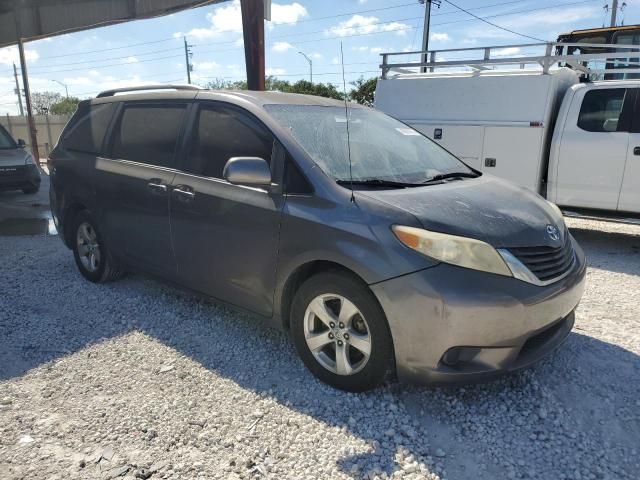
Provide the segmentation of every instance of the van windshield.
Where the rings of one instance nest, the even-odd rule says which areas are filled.
[[[456,173],[472,176],[474,172],[434,142],[412,128],[378,111],[362,108],[349,108],[349,131],[353,180],[358,182],[375,180],[408,184],[420,184],[441,175]],[[339,182],[350,181],[345,107],[302,105],[272,104],[264,107],[276,121],[289,130],[297,141],[325,172]]]
[[[0,126],[0,149],[15,149],[18,147],[17,146],[14,140],[2,126]]]

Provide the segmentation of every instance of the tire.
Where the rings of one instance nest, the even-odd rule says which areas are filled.
[[[366,284],[355,278],[340,272],[328,272],[316,275],[304,282],[295,294],[291,310],[291,333],[298,353],[309,370],[320,380],[336,388],[352,392],[363,392],[381,385],[393,370],[393,350],[392,339],[385,315],[377,300]],[[314,345],[324,345],[312,351],[307,339]],[[346,321],[343,326],[339,323],[341,319]],[[343,360],[338,362],[338,352]],[[366,355],[367,346],[369,350],[368,359]]]
[[[95,283],[101,283],[115,280],[121,277],[124,273],[118,267],[104,243],[102,237],[95,221],[87,210],[77,213],[71,224],[71,232],[70,238],[75,261],[80,273],[88,280]],[[93,255],[87,255],[87,249],[89,249]]]
[[[39,187],[33,187],[33,186],[31,187],[23,188],[22,191],[25,194],[34,194],[38,192],[39,191]]]

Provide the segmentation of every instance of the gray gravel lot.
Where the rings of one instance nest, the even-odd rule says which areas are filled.
[[[179,478],[270,478],[274,479],[393,478],[491,479],[512,478],[567,479],[638,479],[640,473],[640,227],[571,220],[570,225],[587,253],[590,265],[587,291],[578,312],[576,327],[563,348],[534,368],[489,384],[447,389],[430,389],[396,385],[367,394],[346,394],[320,384],[302,366],[285,334],[265,328],[257,319],[210,304],[136,274],[110,285],[91,285],[78,275],[71,255],[56,237],[0,237],[0,479]]]

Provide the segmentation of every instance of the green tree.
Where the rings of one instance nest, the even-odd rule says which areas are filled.
[[[265,78],[265,89],[268,91],[276,91],[288,93],[296,93],[320,96],[337,99],[344,99],[342,92],[338,91],[333,84],[314,83],[304,80],[298,81],[292,84],[288,81],[279,79],[273,76],[269,76]],[[206,88],[217,89],[247,90],[247,85],[246,81],[238,81],[232,82],[222,79],[214,79],[206,84]]]
[[[47,115],[49,112],[52,105],[58,102],[62,98],[60,94],[56,92],[51,92],[48,91],[44,92],[35,92],[31,94],[31,102],[33,110],[36,115]]]
[[[377,79],[373,78],[366,80],[361,76],[359,79],[350,83],[354,87],[349,94],[350,99],[360,104],[368,106],[373,106]]]
[[[51,105],[49,109],[49,113],[53,115],[68,115],[73,114],[76,110],[80,101],[80,99],[76,97],[66,97]]]

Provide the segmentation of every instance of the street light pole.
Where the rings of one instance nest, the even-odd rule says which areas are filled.
[[[301,51],[297,52],[302,55],[308,61],[310,69],[310,83],[313,83],[313,74],[312,63],[312,59],[307,56],[306,54]]]
[[[56,80],[51,80],[56,83],[57,83],[65,88],[66,96],[67,100],[69,97],[68,90],[68,86],[64,83]]]

